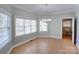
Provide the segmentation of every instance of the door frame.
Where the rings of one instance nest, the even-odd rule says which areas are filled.
[[[63,17],[61,20],[62,24],[61,22],[61,26],[63,24],[62,20],[65,19],[72,19],[72,42],[74,45],[74,17]],[[62,37],[62,26],[61,28],[61,39]]]
[[[72,18],[65,18],[67,19],[62,19],[62,39],[63,37],[63,21],[71,21],[71,32],[72,30]],[[71,34],[71,41],[72,39],[72,32]]]

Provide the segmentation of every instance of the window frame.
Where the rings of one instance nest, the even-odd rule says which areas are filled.
[[[26,34],[26,35],[31,33],[31,31],[30,20],[28,19],[25,19],[26,22],[26,20],[30,21],[28,23],[30,24],[28,25],[29,27],[28,26],[29,32],[24,34]],[[25,28],[26,30],[26,27],[25,22],[24,23],[25,27],[24,25],[24,32],[26,32]]]
[[[40,20],[39,24],[40,26],[40,32],[47,32],[48,30],[48,23],[45,22],[47,21],[41,21],[44,19]]]
[[[24,33],[24,19],[21,18],[18,18],[16,17],[16,19],[15,19],[15,36],[20,36],[26,34]],[[19,20],[23,20],[23,26],[20,26],[18,25],[18,26],[16,26],[17,24],[16,23],[17,23],[16,21],[17,21],[17,19]],[[17,33],[17,31],[19,32],[19,31],[23,32],[23,33],[18,35],[16,34]],[[23,29],[23,30],[19,30],[18,28],[23,27],[22,29]],[[17,30],[18,29],[18,30]]]
[[[31,20],[30,24],[31,22],[31,31],[32,33],[37,32],[37,21],[35,20]],[[32,21],[33,21],[33,22],[32,23]],[[33,23],[34,23],[34,24],[33,25]],[[33,30],[32,31],[32,29],[33,29]]]
[[[0,43],[0,48],[4,47],[11,39],[11,24],[10,15],[3,12],[0,12],[0,14],[4,14],[2,15],[6,16],[6,17],[7,22],[6,20],[7,24],[6,23],[7,26],[0,27],[0,29],[4,29],[2,30],[4,32],[3,30],[5,30],[8,32],[6,34],[9,34],[5,36],[7,36],[7,39],[5,39],[1,42]],[[2,39],[1,36],[0,38]],[[2,33],[4,34],[6,33]],[[3,36],[4,38],[4,35]]]
[[[36,20],[27,19],[16,17],[15,19],[15,23],[16,23],[16,19],[17,19],[21,20],[20,19],[24,20],[23,23],[24,26],[23,27],[24,32],[23,30],[24,33],[21,35],[17,35],[16,32],[16,24],[15,26],[15,35],[16,37],[19,36],[31,34],[35,32],[37,32],[37,27],[36,25],[35,27],[35,31],[32,32],[32,28],[31,23],[32,21],[36,21],[35,22],[37,26],[37,22]],[[26,32],[26,29],[29,29],[29,32],[27,32],[28,30]],[[28,25],[25,24],[28,23]],[[25,21],[27,20],[28,22]]]

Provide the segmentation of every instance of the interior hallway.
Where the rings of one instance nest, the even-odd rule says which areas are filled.
[[[29,42],[19,46],[15,48],[11,51],[11,54],[53,54],[51,53],[56,54],[74,54],[78,53],[77,48],[72,42],[72,41],[65,38],[66,39],[60,39],[60,40],[55,38],[43,37],[39,37],[41,38],[37,38]]]

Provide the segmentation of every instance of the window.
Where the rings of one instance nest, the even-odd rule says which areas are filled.
[[[29,30],[31,30],[30,25],[30,20],[25,20],[25,34],[28,34],[32,32]]]
[[[36,21],[35,20],[31,20],[31,32],[36,32]]]
[[[24,19],[16,18],[16,36],[23,35],[24,33]]]
[[[41,20],[40,23],[40,31],[47,31],[48,29],[48,24],[44,21]]]
[[[36,21],[35,20],[31,20],[25,19],[16,18],[16,36],[27,34],[29,34],[35,32],[36,32]]]
[[[0,46],[5,42],[9,40],[10,38],[9,37],[10,33],[9,29],[10,31],[10,26],[8,25],[10,25],[9,21],[9,17],[6,15],[2,13],[0,13]]]

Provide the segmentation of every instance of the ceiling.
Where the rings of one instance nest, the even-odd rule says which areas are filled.
[[[49,15],[59,13],[70,12],[74,12],[75,4],[48,4],[47,7],[45,5],[47,4],[16,4],[18,5],[13,5],[19,7],[25,10],[27,10],[34,13],[34,14],[39,15],[45,15],[47,9],[47,15]]]

